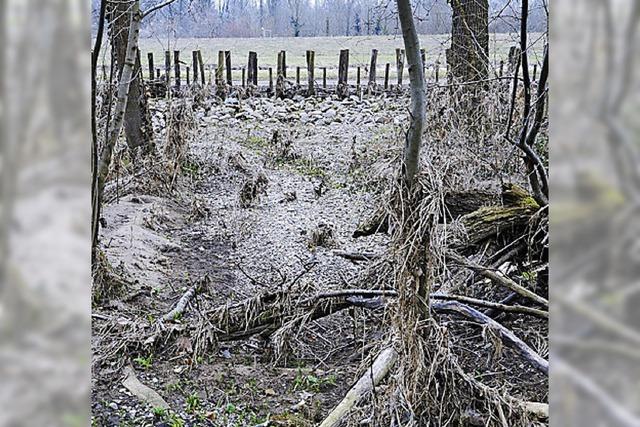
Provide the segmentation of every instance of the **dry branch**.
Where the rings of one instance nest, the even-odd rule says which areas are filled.
[[[464,303],[482,307],[490,308],[494,310],[500,311],[517,313],[531,315],[537,317],[548,319],[549,313],[546,311],[524,306],[516,305],[509,305],[465,296],[453,295],[432,295],[431,298],[437,299],[458,301]]]
[[[163,321],[167,321],[175,319],[181,315],[184,311],[189,301],[193,298],[196,293],[197,289],[197,285],[194,285],[187,290],[180,299],[173,309],[164,315],[162,319]]]
[[[398,354],[394,348],[390,347],[385,349],[380,353],[371,366],[349,391],[344,398],[331,412],[320,425],[320,427],[336,427],[352,408],[356,404],[367,394],[373,390],[385,377],[397,360]]]
[[[448,301],[446,302],[432,302],[432,308],[437,311],[450,312],[460,314],[477,322],[489,326],[499,333],[500,337],[504,344],[518,352],[524,358],[534,367],[538,370],[548,375],[549,366],[547,361],[539,355],[511,331],[492,319],[480,312],[472,308],[455,301]]]
[[[481,275],[519,294],[520,295],[546,307],[549,306],[548,300],[525,288],[500,272],[491,270],[472,262],[466,258],[454,252],[450,251],[446,255],[447,257],[460,265],[471,269],[477,272]]]

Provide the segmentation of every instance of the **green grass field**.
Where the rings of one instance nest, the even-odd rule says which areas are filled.
[[[315,50],[316,80],[322,80],[321,67],[327,67],[327,76],[330,81],[336,78],[339,53],[341,49],[350,49],[350,79],[356,79],[356,67],[362,67],[362,81],[366,82],[364,67],[368,68],[372,49],[378,49],[377,75],[379,82],[383,80],[385,64],[391,63],[390,81],[395,81],[395,49],[404,47],[402,36],[354,36],[350,37],[250,38],[192,38],[172,39],[144,38],[140,40],[143,67],[146,76],[148,51],[154,53],[155,68],[164,69],[164,50],[181,50],[181,60],[187,65],[191,66],[192,50],[201,50],[206,68],[211,68],[216,64],[219,50],[230,50],[231,54],[234,80],[241,80],[241,67],[246,66],[249,51],[254,51],[258,53],[259,81],[265,83],[269,76],[266,67],[273,67],[275,72],[278,51],[287,50],[288,78],[295,78],[295,66],[301,66],[301,80],[306,81],[306,50]],[[433,79],[435,71],[434,64],[440,62],[440,77],[445,75],[445,50],[450,44],[450,35],[420,35],[421,48],[426,49],[427,65],[427,77]],[[490,59],[497,66],[501,59],[507,58],[509,47],[517,44],[518,36],[514,34],[490,34]],[[533,47],[532,52],[531,63],[541,62],[544,39],[541,34],[530,34],[530,43]],[[183,69],[183,79],[187,72]],[[409,79],[405,70],[405,80]]]

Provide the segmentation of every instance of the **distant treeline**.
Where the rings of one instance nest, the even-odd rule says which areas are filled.
[[[142,29],[142,36],[205,37],[270,37],[283,36],[296,37],[378,35],[400,34],[395,0],[177,0],[145,20]],[[418,32],[422,34],[443,34],[451,31],[451,11],[450,0],[413,0]],[[517,32],[520,12],[520,0],[490,0],[490,32]],[[529,21],[529,30],[538,32],[546,30],[547,21],[546,6],[549,0],[532,0]],[[94,29],[99,7],[99,0],[92,0]],[[160,0],[142,0],[142,9],[158,4]]]

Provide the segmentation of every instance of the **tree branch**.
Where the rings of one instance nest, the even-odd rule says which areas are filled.
[[[142,19],[154,12],[171,4],[175,2],[175,0],[168,0],[164,2],[152,7],[146,11],[145,10],[142,14]]]

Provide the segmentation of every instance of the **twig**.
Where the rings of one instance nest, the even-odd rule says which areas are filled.
[[[168,6],[174,2],[176,1],[174,0],[168,0],[164,2],[152,7],[146,11],[142,14],[142,18],[143,18],[158,10],[167,6]]]

